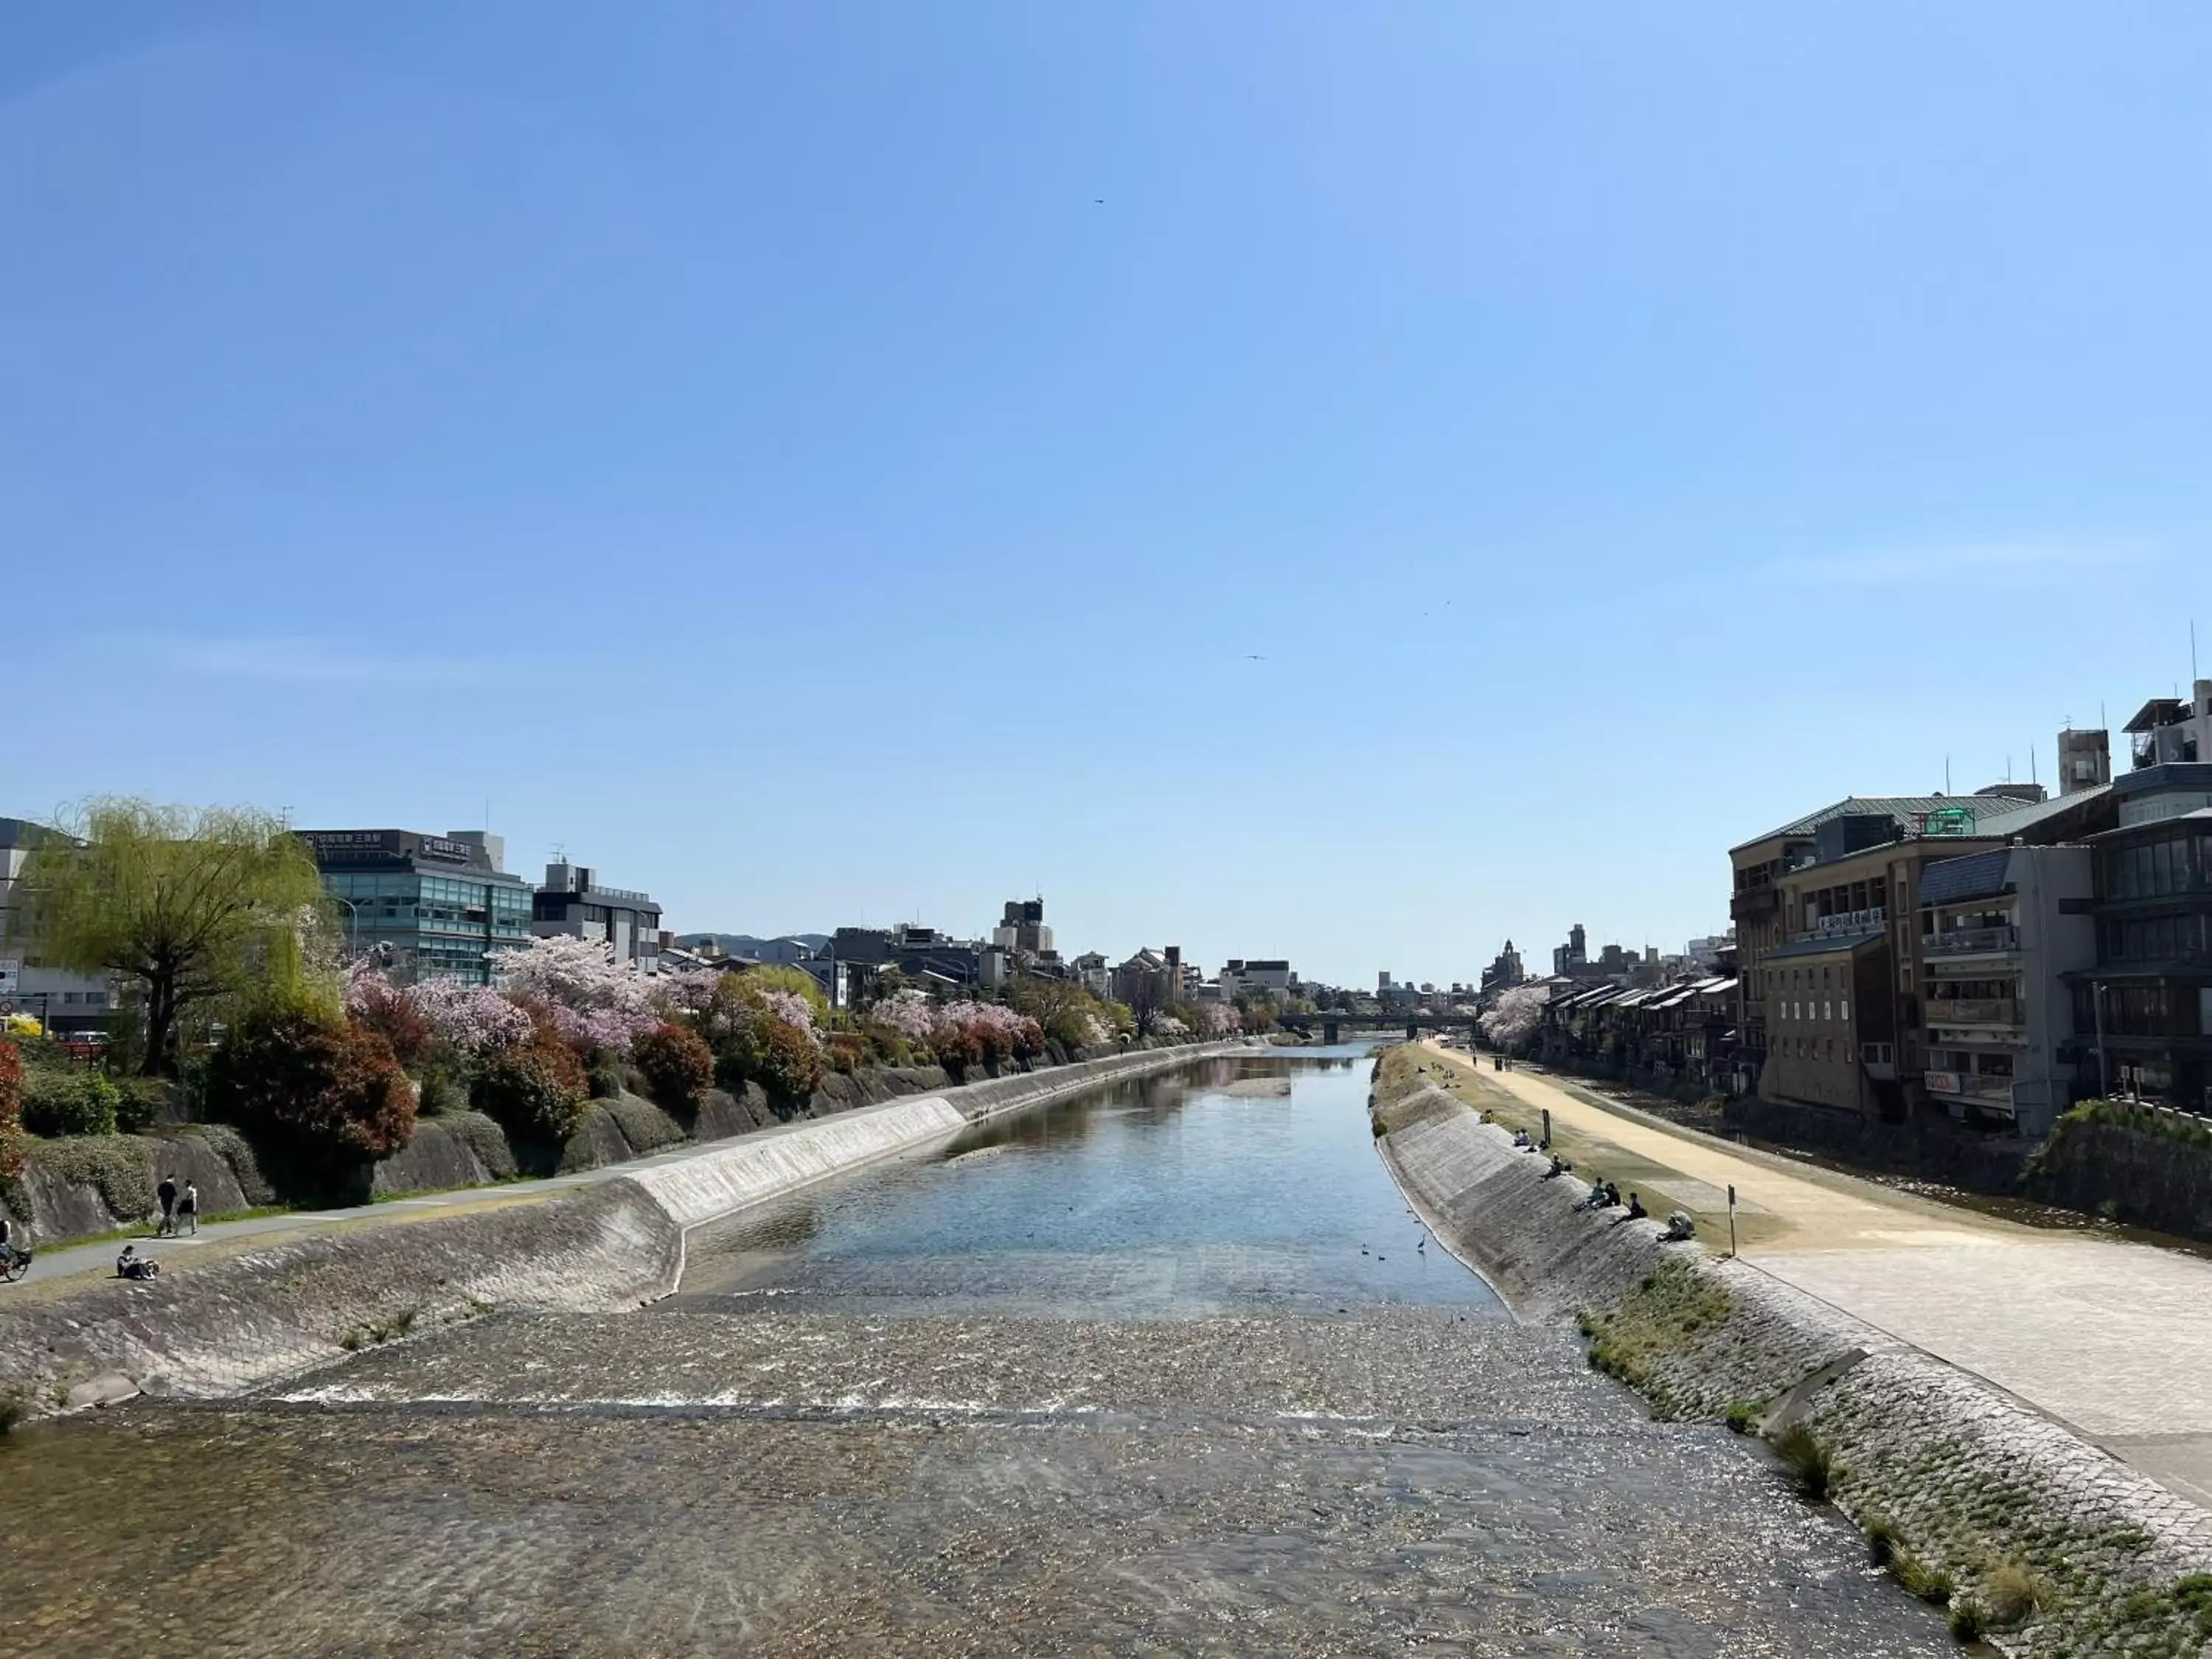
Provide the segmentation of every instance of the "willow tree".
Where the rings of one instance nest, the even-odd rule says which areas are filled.
[[[22,882],[33,950],[43,963],[82,973],[113,973],[137,981],[143,993],[146,1032],[145,1073],[156,1073],[172,1065],[180,1016],[198,1006],[251,988],[283,989],[302,973],[301,937],[321,911],[319,872],[303,844],[271,815],[248,811],[158,806],[136,799],[104,799],[89,802],[69,827],[73,837],[33,848]]]

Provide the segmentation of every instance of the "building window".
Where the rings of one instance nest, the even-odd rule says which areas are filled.
[[[1845,999],[1838,1003],[1839,1017],[1843,1022],[1848,1023],[1850,1018],[1849,1000]]]

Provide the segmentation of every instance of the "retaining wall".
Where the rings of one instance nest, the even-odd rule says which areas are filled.
[[[1980,1606],[1997,1601],[1998,1569],[2016,1565],[2043,1588],[2042,1610],[1997,1644],[2016,1654],[2197,1653],[2212,1632],[2212,1579],[2193,1589],[2190,1575],[2212,1573],[2212,1516],[1997,1390],[1738,1261],[1714,1260],[1696,1245],[1661,1245],[1659,1224],[1576,1208],[1586,1188],[1571,1177],[1544,1181],[1542,1158],[1515,1149],[1508,1133],[1419,1079],[1385,1084],[1376,1097],[1385,1161],[1441,1240],[1479,1269],[1522,1317],[1578,1316],[1593,1339],[1593,1357],[1644,1393],[1664,1415],[1756,1419],[1773,1437],[1802,1424],[1830,1464],[1829,1492],[1850,1516],[1871,1530],[1893,1529],[1906,1560],[1946,1576]]]
[[[35,1279],[0,1298],[0,1395],[37,1413],[145,1392],[213,1397],[258,1385],[368,1345],[506,1307],[611,1312],[672,1293],[681,1278],[686,1231],[762,1200],[950,1136],[981,1120],[1066,1097],[1101,1085],[1251,1051],[1238,1043],[1115,1055],[810,1120],[636,1168],[562,1198],[529,1198],[420,1220],[398,1217],[185,1267],[149,1283],[93,1279],[42,1295]]]

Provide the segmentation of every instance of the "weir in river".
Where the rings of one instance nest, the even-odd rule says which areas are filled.
[[[985,1125],[692,1233],[681,1292],[651,1310],[601,1316],[503,1312],[211,1406],[145,1402],[24,1431],[0,1449],[0,1650],[104,1656],[176,1640],[230,1653],[1370,1652],[1903,1656],[1954,1650],[1933,1616],[1872,1570],[1848,1527],[1792,1497],[1751,1445],[1717,1429],[1652,1423],[1637,1398],[1587,1369],[1571,1331],[1516,1324],[1486,1287],[1425,1237],[1369,1144],[1364,1060],[1305,1050],[1156,1076]]]

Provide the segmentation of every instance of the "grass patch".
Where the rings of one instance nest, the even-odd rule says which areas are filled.
[[[1869,1547],[1870,1558],[1875,1565],[1887,1567],[1899,1553],[1899,1534],[1893,1524],[1885,1517],[1877,1516],[1868,1518],[1863,1528]]]
[[[0,1437],[9,1435],[30,1416],[30,1403],[20,1394],[0,1395]]]
[[[1892,1557],[1891,1568],[1899,1584],[1917,1598],[1936,1606],[1948,1605],[1955,1592],[1955,1583],[1948,1573],[1941,1568],[1930,1566],[1900,1549]]]
[[[1971,1600],[1962,1600],[1952,1606],[1948,1626],[1951,1635],[1962,1644],[1978,1641],[1984,1632],[1984,1618],[1978,1604]]]
[[[1822,1500],[1828,1495],[1834,1472],[1832,1454],[1807,1425],[1800,1423],[1787,1429],[1773,1443],[1775,1449],[1800,1492],[1810,1500]]]
[[[1996,1564],[1984,1575],[1979,1591],[1979,1602],[1985,1608],[1991,1629],[2011,1629],[2025,1622],[2040,1608],[2048,1596],[2044,1584],[2028,1568],[2015,1561],[2007,1560]]]
[[[1766,1401],[1740,1398],[1729,1403],[1724,1413],[1724,1421],[1731,1431],[1740,1435],[1748,1435],[1753,1432],[1765,1413]]]
[[[1698,1334],[1724,1323],[1733,1306],[1726,1291],[1679,1258],[1669,1258],[1638,1285],[1613,1314],[1584,1316],[1580,1328],[1590,1343],[1589,1364],[1644,1392],[1662,1416],[1675,1414],[1676,1406],[1663,1375],[1667,1360],[1694,1346]]]

